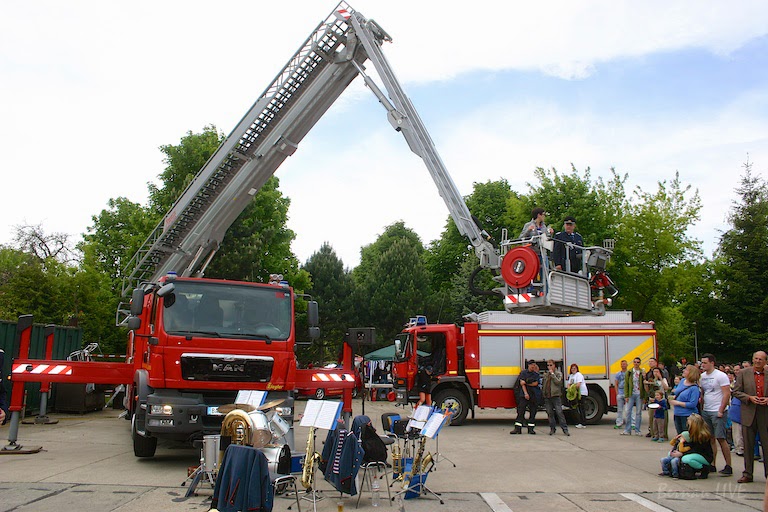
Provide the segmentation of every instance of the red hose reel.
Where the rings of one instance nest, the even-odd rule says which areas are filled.
[[[501,273],[504,280],[511,288],[523,288],[530,285],[539,273],[540,267],[539,259],[537,255],[530,246],[518,246],[509,251],[504,257],[501,264]]]

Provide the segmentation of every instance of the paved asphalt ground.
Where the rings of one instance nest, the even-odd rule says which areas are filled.
[[[439,511],[583,511],[608,512],[687,511],[694,508],[699,512],[748,511],[761,510],[765,481],[757,463],[755,483],[737,484],[744,460],[734,456],[734,477],[710,476],[708,480],[685,481],[659,477],[659,458],[665,455],[669,447],[642,437],[622,437],[612,428],[615,415],[605,416],[601,424],[583,429],[571,428],[572,437],[549,436],[544,413],[538,416],[537,435],[510,436],[513,411],[485,410],[462,426],[445,428],[439,437],[441,457],[435,472],[430,473],[426,484],[444,498],[443,506],[432,496],[404,501],[405,510],[414,512]],[[0,455],[0,511],[68,512],[73,511],[207,511],[210,507],[211,487],[199,486],[197,495],[185,499],[186,487],[182,487],[188,467],[198,465],[200,455],[192,447],[162,442],[154,459],[137,459],[133,456],[128,421],[116,418],[119,411],[109,410],[83,415],[51,415],[61,421],[55,425],[21,425],[19,444],[43,446],[43,452],[31,455]],[[318,486],[326,498],[317,503],[317,511],[338,511],[339,494],[320,477]],[[381,430],[380,415],[403,410],[387,402],[365,402],[365,412]],[[302,450],[306,442],[307,431],[296,424],[296,445]],[[273,510],[286,511],[292,502],[277,496]],[[346,511],[354,509],[358,496],[342,498]],[[360,502],[360,509],[373,509],[367,489]],[[397,505],[383,501],[380,510],[397,510]],[[354,415],[362,414],[362,402],[354,401]],[[301,510],[313,510],[312,502],[302,501]],[[7,439],[8,426],[0,428],[0,438]],[[297,418],[307,402],[299,401],[297,407]],[[430,440],[426,450],[435,453],[436,445]],[[322,430],[317,440],[320,446],[325,434]]]

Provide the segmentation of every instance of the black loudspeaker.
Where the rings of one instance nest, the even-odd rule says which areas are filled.
[[[375,328],[371,327],[365,328],[350,328],[347,334],[347,342],[353,350],[355,352],[359,352],[361,347],[371,346],[375,345]]]

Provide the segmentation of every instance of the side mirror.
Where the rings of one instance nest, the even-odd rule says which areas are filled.
[[[307,312],[308,324],[310,328],[319,327],[319,314],[318,303],[313,300],[312,301],[308,301],[307,306],[308,304]]]
[[[165,283],[157,292],[157,296],[160,297],[164,297],[169,294],[175,291],[175,287],[174,283]]]
[[[310,327],[309,330],[309,335],[310,339],[314,341],[318,339],[320,336],[320,328],[316,326],[314,327]]]
[[[401,353],[401,341],[398,339],[397,338],[394,342],[395,348],[395,353],[396,355],[400,355]]]
[[[141,318],[137,316],[130,316],[127,320],[127,326],[129,330],[138,330],[141,326]]]
[[[140,316],[143,310],[144,295],[145,296],[144,289],[137,288],[133,290],[131,298],[130,313],[133,316]]]

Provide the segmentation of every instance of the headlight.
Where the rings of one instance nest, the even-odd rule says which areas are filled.
[[[157,415],[173,415],[173,407],[170,405],[151,405],[150,414]]]

